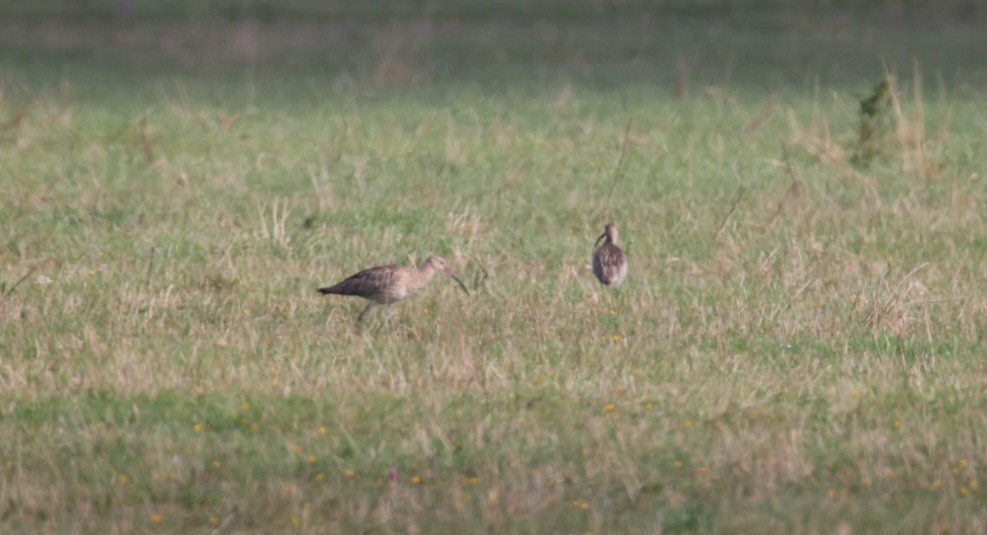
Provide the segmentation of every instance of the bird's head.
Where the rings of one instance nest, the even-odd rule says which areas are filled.
[[[601,241],[605,240],[611,243],[616,243],[618,238],[618,233],[616,225],[612,223],[607,223],[604,228],[604,231],[596,240],[595,244],[598,246]]]
[[[448,266],[446,262],[442,257],[435,255],[431,255],[425,260],[424,264],[435,271],[441,271],[458,283],[465,293],[469,294],[468,290],[465,285],[460,279]]]

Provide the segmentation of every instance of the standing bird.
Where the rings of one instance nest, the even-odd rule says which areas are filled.
[[[356,325],[359,326],[365,314],[375,305],[389,305],[416,292],[428,284],[436,271],[440,270],[457,282],[464,291],[469,294],[465,285],[449,268],[443,258],[431,254],[417,268],[395,264],[372,267],[361,271],[332,286],[321,288],[317,291],[324,295],[331,294],[349,296],[358,296],[370,301],[357,318]]]
[[[596,239],[596,244],[605,239],[603,245],[596,249],[593,259],[593,273],[602,284],[610,286],[618,286],[626,276],[627,270],[627,260],[624,253],[617,244],[618,234],[617,228],[612,222],[605,226],[604,232]]]

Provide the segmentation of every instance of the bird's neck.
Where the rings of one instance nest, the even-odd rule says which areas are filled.
[[[436,271],[436,268],[430,264],[424,263],[417,268],[419,278],[423,283],[428,282],[432,278]]]

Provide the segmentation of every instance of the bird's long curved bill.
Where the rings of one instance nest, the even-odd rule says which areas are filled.
[[[453,273],[449,268],[443,269],[444,273],[457,282],[466,294],[469,295],[469,291],[465,285],[460,279],[460,278]]]
[[[606,237],[606,232],[605,232],[599,236],[596,240],[594,245],[595,247],[599,246],[600,242],[604,240]]]

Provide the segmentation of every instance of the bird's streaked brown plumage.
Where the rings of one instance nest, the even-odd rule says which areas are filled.
[[[416,292],[428,284],[437,270],[441,271],[457,282],[468,295],[468,289],[439,256],[431,255],[418,267],[395,264],[372,267],[361,271],[332,286],[318,289],[321,294],[331,294],[347,296],[358,296],[370,301],[357,318],[358,326],[365,315],[374,305],[388,305],[400,300]]]
[[[602,284],[610,286],[618,286],[626,276],[627,270],[627,257],[617,244],[618,234],[617,228],[612,222],[605,226],[603,234],[597,238],[597,243],[604,239],[603,244],[595,251],[593,259],[593,273]]]

